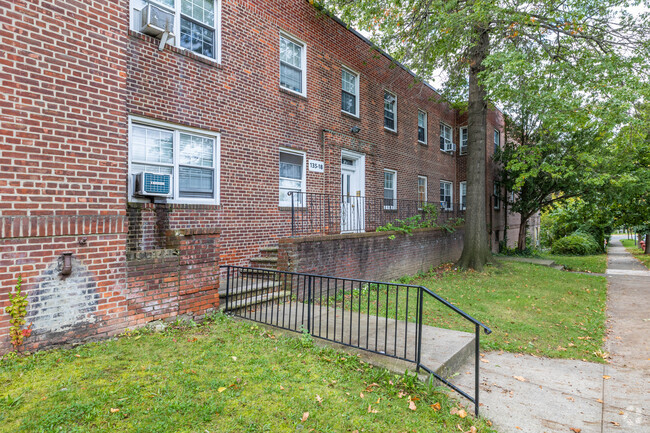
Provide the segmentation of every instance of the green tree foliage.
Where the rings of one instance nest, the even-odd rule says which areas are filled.
[[[410,67],[425,80],[441,74],[446,78],[443,96],[451,102],[465,103],[468,111],[468,187],[464,250],[458,266],[480,270],[490,259],[486,228],[485,172],[486,118],[489,100],[507,107],[521,99],[521,77],[526,79],[530,109],[548,113],[547,107],[551,103],[562,108],[555,115],[563,113],[570,116],[589,107],[591,120],[607,118],[609,123],[620,123],[628,115],[630,106],[648,92],[648,76],[637,72],[647,70],[650,57],[648,13],[634,16],[625,9],[631,5],[640,5],[642,1],[606,0],[540,0],[527,2],[475,0],[323,0],[315,4],[326,8],[361,30],[370,33],[376,44]]]

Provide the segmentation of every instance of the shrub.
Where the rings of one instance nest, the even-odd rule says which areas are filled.
[[[596,241],[591,235],[584,233],[577,232],[555,241],[552,246],[551,251],[554,254],[569,255],[587,255],[596,254],[601,251],[601,249]]]

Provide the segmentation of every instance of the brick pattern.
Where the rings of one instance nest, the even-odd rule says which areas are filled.
[[[463,232],[462,228],[452,233],[435,229],[419,229],[413,231],[411,235],[398,235],[393,239],[389,238],[391,234],[386,232],[317,237],[287,238],[280,240],[278,255],[278,269],[303,273],[380,281],[390,281],[406,275],[413,275],[444,263],[456,261],[462,252]]]

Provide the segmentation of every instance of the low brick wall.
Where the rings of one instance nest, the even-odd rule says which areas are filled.
[[[375,280],[391,280],[404,276],[426,271],[443,263],[455,261],[459,258],[462,251],[464,230],[460,229],[452,233],[437,229],[418,229],[407,235],[390,232],[379,232],[335,235],[329,236],[285,238],[279,241],[279,269],[297,272],[342,277]],[[395,235],[395,239],[390,239],[391,235]]]

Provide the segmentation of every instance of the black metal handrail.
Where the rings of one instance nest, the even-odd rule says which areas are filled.
[[[437,212],[436,223],[442,225],[464,215],[465,207],[457,203],[445,202],[424,202],[416,200],[392,199],[318,193],[290,192],[291,204],[292,235],[334,234],[343,233],[356,233],[374,231],[379,227],[418,215],[425,216],[427,210],[433,208]]]
[[[417,371],[422,369],[473,403],[477,416],[479,405],[479,348],[481,327],[487,335],[492,331],[482,323],[427,288],[422,286],[383,282],[263,269],[224,265],[226,272],[226,287],[225,310],[236,316],[295,332],[307,331],[314,337],[351,347],[414,363]],[[422,346],[424,303],[431,297],[474,325],[475,337],[475,392],[473,397],[422,363]]]

